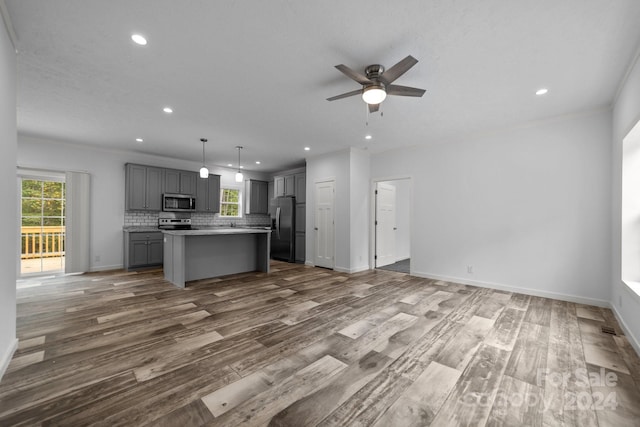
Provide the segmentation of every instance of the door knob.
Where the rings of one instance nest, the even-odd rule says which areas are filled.
[[[314,227],[314,230],[317,231],[318,231],[318,227]]]

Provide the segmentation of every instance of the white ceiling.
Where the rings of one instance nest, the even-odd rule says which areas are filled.
[[[394,1],[356,0],[302,1],[269,0],[217,1],[209,0],[5,0],[18,42],[18,129],[21,134],[201,161],[201,137],[207,137],[207,164],[237,164],[236,145],[244,145],[243,162],[249,170],[274,171],[301,165],[305,157],[355,146],[378,152],[398,147],[438,143],[460,136],[609,105],[637,49],[640,38],[640,0],[408,0]],[[388,68],[409,54],[421,61],[394,83],[427,89],[423,98],[389,97],[383,104],[384,116],[370,115],[368,127],[365,104],[358,96],[328,103],[326,98],[360,87],[332,66],[342,63],[361,72],[368,64],[379,63]],[[136,31],[148,37],[147,47],[136,46],[129,37]],[[538,97],[533,94],[540,87],[550,88],[546,96]],[[170,116],[161,111],[169,104],[176,111]],[[368,132],[374,136],[369,142],[363,138]],[[142,145],[133,141],[138,137],[144,138]]]

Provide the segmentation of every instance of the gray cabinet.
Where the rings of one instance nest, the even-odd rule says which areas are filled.
[[[306,173],[294,174],[294,179],[295,183],[294,192],[296,199],[296,203],[306,203]]]
[[[195,172],[167,169],[165,170],[164,191],[166,193],[182,194],[191,195],[196,195],[196,189],[198,176]]]
[[[298,263],[305,263],[305,255],[306,251],[305,244],[305,233],[300,233],[296,232],[295,239],[295,261]]]
[[[274,197],[283,196],[292,196],[296,197],[296,203],[306,203],[306,173],[295,174],[274,177]]]
[[[268,186],[268,182],[256,180],[245,180],[245,214],[268,214],[269,209]]]
[[[196,191],[195,193],[196,197],[196,212],[203,212],[216,213],[220,211],[220,175],[209,175],[209,177],[205,179],[198,177],[196,179]]]
[[[161,211],[161,198],[163,190],[164,169],[134,164],[126,164],[126,174],[125,179],[126,185],[125,210],[136,210]]]
[[[286,175],[284,178],[284,190],[285,196],[295,196],[295,175]]]
[[[285,194],[285,180],[284,176],[277,176],[275,177],[274,178],[274,197],[284,196]]]
[[[124,263],[126,269],[145,267],[159,265],[163,264],[163,232],[125,232],[124,247],[125,251]]]

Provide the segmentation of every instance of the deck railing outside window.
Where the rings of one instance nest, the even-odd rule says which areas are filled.
[[[21,259],[27,259],[45,257],[57,257],[64,256],[65,226],[21,226]]]

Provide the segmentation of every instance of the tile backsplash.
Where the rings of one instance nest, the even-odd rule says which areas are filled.
[[[220,218],[218,214],[204,213],[191,213],[192,226],[227,226],[232,223],[238,226],[270,226],[271,223],[270,216],[266,214],[250,214],[246,215],[241,218]],[[150,226],[155,227],[158,223],[158,212],[132,211],[126,211],[124,218],[124,226]]]

